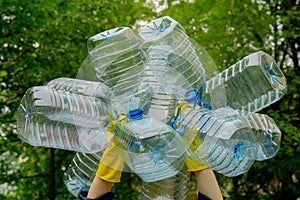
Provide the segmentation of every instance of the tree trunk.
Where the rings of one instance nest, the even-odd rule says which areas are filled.
[[[48,150],[49,160],[48,178],[49,183],[48,181],[49,187],[48,194],[49,200],[55,200],[55,173],[54,156],[54,150],[53,148],[49,148]]]

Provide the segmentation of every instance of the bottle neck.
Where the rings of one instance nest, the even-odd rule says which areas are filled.
[[[142,113],[143,115],[143,109],[139,108],[131,110],[126,114],[126,118],[127,116],[130,120],[131,121],[141,120],[143,118]]]
[[[186,102],[194,107],[196,107],[198,104],[201,108],[205,108],[211,110],[212,108],[212,106],[207,102],[203,100],[202,101],[198,90],[199,89],[193,88],[189,90],[185,93],[185,100]]]
[[[185,93],[185,101],[189,104],[193,105],[195,107],[198,102],[199,104],[200,98],[200,96],[198,90],[195,88],[193,88],[189,90]]]

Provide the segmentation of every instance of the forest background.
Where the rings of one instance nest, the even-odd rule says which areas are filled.
[[[43,85],[53,79],[60,77],[66,77],[75,78],[78,70],[87,53],[86,43],[88,38],[100,32],[117,27],[126,26],[137,29],[143,22],[166,15],[170,16],[179,22],[186,30],[189,37],[197,41],[210,55],[220,71],[230,66],[243,57],[257,51],[262,50],[274,57],[287,79],[287,93],[280,101],[261,111],[274,119],[282,133],[281,149],[275,157],[269,160],[255,163],[247,173],[236,177],[230,178],[217,174],[223,193],[234,199],[300,199],[300,119],[299,95],[300,89],[300,80],[299,53],[300,39],[299,34],[300,8],[298,0],[246,0],[242,1],[232,0],[171,1],[107,0],[96,1],[90,0],[31,0],[27,1],[19,0],[1,0],[0,7],[0,162],[0,199],[75,199],[67,190],[63,183],[63,174],[74,156],[75,152],[41,147],[33,147],[22,141],[17,137],[16,123],[17,109],[26,90],[32,86]],[[118,194],[117,199],[139,199],[141,181],[136,175],[124,173],[122,182],[115,185],[114,189]],[[190,199],[195,199],[195,184],[191,180]]]

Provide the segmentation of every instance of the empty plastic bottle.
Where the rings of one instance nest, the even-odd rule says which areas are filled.
[[[115,130],[115,136],[122,148],[128,151],[128,159],[124,158],[125,161],[130,168],[145,182],[151,182],[165,179],[176,175],[182,168],[184,161],[185,148],[179,135],[170,127],[166,124],[153,118],[142,118],[142,109],[131,110],[127,115],[129,121],[124,121],[125,119],[118,123]]]
[[[57,78],[47,83],[47,87],[52,88],[55,90],[60,90],[71,93],[81,95],[92,97],[99,99],[100,99],[105,102],[109,103],[111,99],[111,94],[110,90],[104,83],[93,81],[84,80],[69,78]]]
[[[43,112],[50,120],[59,121],[70,123],[80,126],[97,127],[102,124],[107,122],[107,110],[110,103],[111,98],[111,94],[109,89],[104,83],[83,80],[67,78],[59,78],[51,81],[47,84],[47,88],[42,89],[34,93],[39,97],[39,102],[43,101],[44,107],[51,106],[51,108],[47,108],[43,109],[47,112]]]
[[[188,198],[188,194],[190,183],[189,185],[190,179],[190,172],[188,172],[185,166],[179,173],[172,177],[158,181],[154,182],[144,182],[142,183],[142,187],[141,200],[151,200],[155,199],[160,200],[187,200]]]
[[[252,129],[256,135],[258,143],[258,149],[257,156],[256,160],[260,160],[258,161],[269,159],[275,156],[279,150],[280,149],[281,133],[281,132],[277,126],[273,119],[266,115],[255,113],[243,119]]]
[[[144,76],[144,63],[145,59],[140,49],[141,41],[134,33],[130,28],[126,27],[119,27],[98,34],[88,39],[88,49],[90,56],[92,62],[94,66],[94,70],[99,81],[105,83],[111,90],[115,96],[121,95],[127,92],[130,92],[137,87],[138,87]]]
[[[101,152],[97,152],[97,153],[90,154],[82,153],[76,153],[75,157],[72,160],[67,170],[64,174],[64,182],[69,192],[72,193],[75,197],[79,197],[78,196],[81,191],[88,191],[95,175],[102,154]]]
[[[84,152],[95,152],[105,148],[108,142],[106,136],[105,128],[108,123],[107,108],[107,103],[96,98],[68,92],[61,90],[57,90],[44,86],[37,86],[27,90],[22,100],[18,110],[17,127],[20,138],[35,146],[42,146],[51,147]]]
[[[150,106],[148,106],[149,102],[153,95],[153,91],[150,85],[146,82],[140,82],[139,86],[136,87],[129,92],[123,93],[122,95],[114,96],[112,97],[111,102],[111,110],[112,118],[116,120],[122,115],[129,113],[129,111],[137,109],[141,109],[143,110],[143,114],[144,116],[148,116],[148,109],[145,109]]]
[[[225,86],[226,97],[227,105],[233,108],[241,111],[241,115],[247,115],[258,111],[279,100],[286,92],[286,80],[283,74],[271,56],[261,51],[260,52],[254,53],[247,56],[211,79],[206,82],[206,90],[204,98],[208,98],[210,93],[212,93],[220,87]],[[218,101],[224,101],[223,97]],[[218,99],[218,96],[213,97]]]
[[[182,100],[185,92],[193,88],[197,88],[201,93],[205,86],[205,71],[188,37],[184,32],[184,30],[176,21],[169,17],[162,17],[151,22],[139,30],[139,34],[143,41],[142,49],[145,55],[148,64],[157,80],[166,87],[173,91],[177,98],[177,99]]]
[[[156,78],[153,74],[149,66],[145,66],[145,73],[153,92],[152,96],[149,100],[148,104],[145,105],[144,112],[147,111],[148,115],[150,118],[154,118],[160,121],[167,123],[170,121],[173,116],[173,113],[175,109],[177,100],[175,94],[169,89],[163,86],[162,84],[158,82]]]
[[[180,130],[183,139],[188,148],[190,158],[199,163],[210,166],[214,170],[226,176],[236,176],[245,172],[252,166],[256,158],[257,140],[251,128],[246,123],[241,120],[238,112],[229,107],[217,109],[213,111],[199,107],[192,108],[186,107],[181,113],[180,119],[177,123],[177,130]]]

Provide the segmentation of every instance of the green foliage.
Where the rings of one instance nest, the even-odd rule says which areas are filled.
[[[70,77],[75,78],[81,63],[88,54],[86,44],[88,38],[100,32],[120,26],[134,26],[136,19],[151,18],[152,11],[144,7],[141,2],[127,1],[81,1],[77,0],[67,1],[47,1],[43,0],[37,1],[27,1],[9,0],[0,2],[0,10],[1,14],[0,25],[0,107],[0,135],[0,166],[1,176],[0,185],[7,183],[12,186],[11,192],[7,193],[7,188],[0,189],[0,193],[4,193],[6,199],[47,199],[49,188],[49,154],[46,148],[33,147],[21,141],[16,134],[16,122],[17,110],[21,99],[27,89],[37,85],[43,85],[49,81],[58,77]],[[55,194],[58,199],[75,199],[66,189],[62,181],[63,175],[73,156],[73,152],[55,150],[55,161],[56,189]]]
[[[119,199],[139,199],[140,197],[142,182],[139,177],[135,174],[129,173],[123,173],[121,178],[122,182],[114,185],[114,186],[113,190],[117,192],[117,194],[116,198]],[[126,189],[124,188],[130,188],[130,192]]]
[[[58,77],[75,77],[80,66],[87,54],[86,42],[88,38],[100,32],[114,28],[124,26],[137,27],[136,20],[146,20],[165,15],[169,15],[183,25],[188,35],[195,40],[207,51],[221,71],[243,57],[258,50],[262,50],[273,56],[283,71],[287,79],[288,91],[283,99],[262,111],[273,118],[282,132],[282,139],[281,148],[275,158],[261,162],[256,162],[248,172],[238,177],[228,178],[218,174],[218,178],[223,191],[233,199],[295,199],[300,197],[300,172],[299,167],[300,145],[300,135],[299,126],[300,111],[299,104],[300,100],[299,33],[299,2],[282,0],[270,1],[200,0],[196,0],[193,4],[181,0],[177,5],[168,1],[168,8],[159,13],[153,13],[151,9],[144,6],[143,1],[125,0],[82,1],[76,0],[31,1],[11,0],[1,0],[0,5],[0,46],[0,169],[1,173],[0,186],[0,199],[47,199],[49,187],[49,153],[47,148],[33,147],[21,141],[16,134],[16,124],[17,110],[21,99],[27,89],[33,86],[42,85],[51,80]],[[55,163],[55,194],[57,199],[74,199],[63,184],[62,175],[75,153],[56,149],[54,153]],[[141,183],[136,175],[124,173],[122,183],[116,184],[114,189],[118,192],[118,199],[138,199]],[[9,183],[11,188],[4,193],[1,184]],[[195,191],[194,182],[191,187],[191,195]]]
[[[229,194],[232,199],[295,199],[300,197],[299,186],[299,155],[300,151],[299,146],[300,139],[299,122],[300,114],[299,109],[300,96],[299,77],[300,73],[299,62],[299,5],[294,1],[221,1],[199,1],[192,3],[187,3],[183,1],[179,4],[170,7],[161,14],[164,15],[169,15],[179,21],[186,28],[186,32],[201,45],[206,49],[218,67],[220,71],[236,62],[236,61],[249,54],[259,50],[263,50],[273,56],[283,71],[287,79],[287,93],[283,99],[267,108],[261,111],[273,118],[282,132],[282,137],[281,148],[276,157],[267,161],[259,162],[255,163],[248,173],[242,175],[234,178],[228,178],[218,175],[219,180],[225,193]]]

